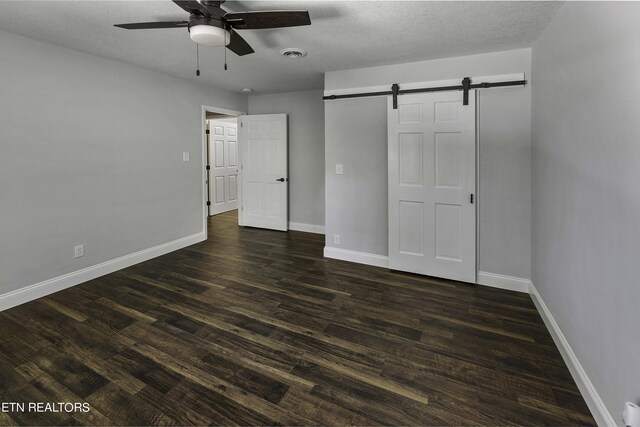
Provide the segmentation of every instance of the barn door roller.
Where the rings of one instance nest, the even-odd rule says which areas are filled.
[[[399,85],[397,84],[393,84],[392,87],[393,105],[393,109],[397,109],[398,107],[397,96],[398,98],[399,92]]]
[[[463,105],[468,105],[468,95],[470,90],[497,87],[518,86],[522,86],[526,84],[526,80],[507,81],[499,82],[472,84],[471,77],[465,77],[462,81],[460,85],[412,89],[401,90],[399,84],[393,84],[390,91],[373,92],[337,95],[330,95],[322,97],[325,100],[331,100],[352,98],[391,95],[393,98],[393,109],[397,109],[398,104],[397,101],[398,96],[406,94],[430,92],[451,91],[463,91]]]

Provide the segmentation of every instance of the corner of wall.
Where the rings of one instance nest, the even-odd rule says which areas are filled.
[[[532,282],[530,282],[529,292],[534,303],[561,354],[561,355],[593,416],[599,426],[608,426],[613,427],[617,426],[615,420],[606,407],[603,401],[562,331],[543,299]]]

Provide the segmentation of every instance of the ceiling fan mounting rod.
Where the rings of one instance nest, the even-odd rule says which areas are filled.
[[[201,3],[206,6],[220,7],[222,3],[223,3],[227,0],[202,0],[202,2]]]
[[[188,26],[189,30],[194,26],[199,25],[205,25],[214,26],[219,28],[228,29],[226,24],[220,19],[217,19],[213,17],[205,17],[201,15],[195,14],[191,14],[189,18],[189,22]]]

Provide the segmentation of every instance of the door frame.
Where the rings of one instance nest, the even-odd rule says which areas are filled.
[[[206,112],[221,114],[238,117],[246,114],[246,112],[232,110],[214,106],[206,105],[202,105],[201,112],[201,148],[202,166],[201,164],[202,202],[203,228],[205,239],[208,238],[208,207],[207,205],[208,193],[207,178],[208,180],[206,165],[207,167],[208,157],[207,152],[208,148],[206,130]],[[238,184],[238,199],[240,205],[242,195],[240,181]],[[238,142],[238,146],[239,154],[241,148]],[[240,175],[241,171],[238,172]]]
[[[238,127],[239,117],[223,116],[211,117],[206,120],[209,127],[208,142],[208,153],[209,165],[208,174],[209,178],[208,187],[209,192],[208,197],[209,203],[208,208],[208,216],[213,216],[239,209],[240,205],[238,198],[238,184],[240,165],[238,145]],[[224,200],[220,203],[214,199],[218,198],[217,180],[222,174],[223,178],[223,190]],[[217,160],[216,142],[220,142],[221,138],[224,146],[222,154],[222,167],[216,165]],[[230,167],[229,162],[233,151],[236,157],[235,166]],[[223,127],[222,135],[216,134],[216,127]],[[230,178],[233,174],[235,178],[235,184],[232,186]],[[231,201],[230,197],[230,193],[235,190],[235,196]],[[235,135],[230,135],[231,129],[235,130]],[[233,150],[228,149],[233,146]]]
[[[476,170],[475,195],[476,213],[475,217],[476,223],[476,257],[475,279],[474,283],[479,285],[480,259],[480,207],[481,193],[480,170],[480,148],[481,150],[480,141],[480,102],[481,90],[475,90],[475,151],[476,155],[475,164]]]

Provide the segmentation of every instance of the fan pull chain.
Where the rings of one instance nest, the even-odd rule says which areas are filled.
[[[197,61],[196,72],[196,76],[200,76],[199,61],[199,45],[200,44],[196,43],[196,57]]]
[[[227,63],[227,46],[225,42],[224,51],[225,60],[224,67],[225,72],[228,68]],[[226,34],[225,37],[226,39]]]

